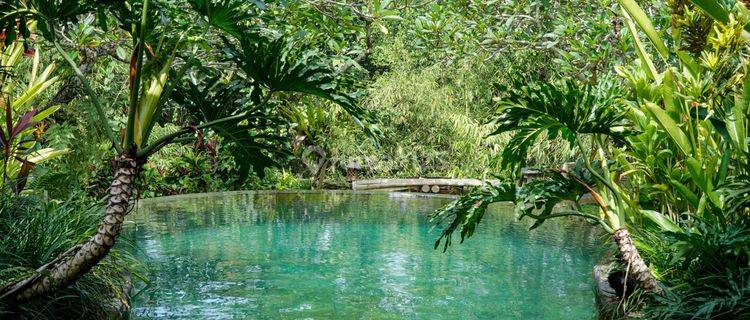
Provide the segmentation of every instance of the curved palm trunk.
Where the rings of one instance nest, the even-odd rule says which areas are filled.
[[[639,286],[646,291],[662,295],[663,291],[640,255],[637,249],[634,245],[630,233],[624,228],[620,228],[613,233],[613,238],[622,256],[623,262],[628,269],[626,270],[629,278],[634,279]]]
[[[138,172],[137,161],[131,157],[119,156],[116,160],[116,171],[109,190],[109,197],[104,217],[99,226],[97,233],[85,242],[76,246],[59,256],[53,261],[39,268],[34,275],[4,288],[0,288],[0,299],[6,298],[17,301],[30,299],[48,294],[60,288],[73,283],[85,274],[108,254],[120,233],[124,218],[129,212],[131,195]]]

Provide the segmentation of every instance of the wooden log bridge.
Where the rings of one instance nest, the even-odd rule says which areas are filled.
[[[403,191],[412,192],[435,193],[459,194],[473,187],[484,185],[488,182],[494,185],[498,184],[500,180],[491,180],[485,181],[477,179],[461,179],[439,178],[408,178],[406,179],[378,179],[356,180],[352,182],[352,189],[357,190]]]

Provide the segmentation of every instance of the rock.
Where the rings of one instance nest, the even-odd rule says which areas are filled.
[[[126,281],[125,285],[120,290],[120,292],[111,292],[111,296],[109,298],[109,302],[104,304],[103,307],[107,314],[105,318],[112,319],[124,320],[129,319],[131,309],[130,298],[133,289],[132,285],[131,274],[127,271],[124,272],[123,277]]]
[[[362,168],[358,161],[354,160],[346,164],[345,168],[346,172],[347,181],[352,182],[358,179],[358,175],[362,170]]]
[[[619,300],[616,290],[610,285],[609,279],[616,266],[614,263],[604,264],[596,265],[593,269],[593,276],[595,283],[595,299],[598,312],[600,319],[607,319],[606,315],[612,315],[618,306]]]

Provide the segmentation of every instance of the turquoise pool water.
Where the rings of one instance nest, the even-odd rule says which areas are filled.
[[[591,319],[594,308],[591,269],[598,259],[596,247],[602,237],[584,223],[563,220],[552,222],[532,231],[527,231],[530,221],[515,221],[511,206],[497,205],[487,216],[474,237],[444,253],[432,249],[440,230],[430,230],[429,213],[451,200],[402,194],[321,193],[235,193],[168,198],[145,201],[131,217],[125,233],[137,243],[137,253],[148,265],[151,285],[134,298],[133,317],[137,319]]]

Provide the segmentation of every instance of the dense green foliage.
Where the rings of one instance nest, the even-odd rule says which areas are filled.
[[[80,200],[70,200],[62,203],[30,197],[19,197],[3,195],[0,201],[0,248],[0,284],[21,278],[35,271],[28,266],[36,266],[48,263],[95,232],[96,223],[100,218],[100,209]],[[107,259],[73,286],[65,289],[48,298],[20,305],[5,305],[0,301],[0,318],[39,319],[79,318],[84,319],[102,319],[116,313],[118,303],[127,303],[125,288],[132,286],[130,278],[135,276],[142,271],[139,264],[125,247],[129,245],[125,240],[123,248],[111,252]]]
[[[243,7],[263,21],[266,32],[281,34],[307,47],[329,55],[345,85],[357,90],[363,108],[376,112],[379,120],[379,143],[361,143],[366,137],[348,115],[330,106],[331,102],[314,98],[293,99],[291,103],[281,102],[289,112],[285,112],[279,128],[287,154],[268,155],[288,172],[314,186],[343,186],[345,165],[355,162],[363,166],[363,177],[401,177],[436,176],[485,178],[499,170],[501,161],[496,155],[510,136],[485,139],[493,128],[484,124],[492,111],[493,97],[501,95],[495,79],[502,79],[500,84],[511,85],[514,79],[569,77],[593,79],[610,72],[623,45],[611,23],[616,20],[609,13],[616,4],[608,2],[597,5],[566,3],[551,7],[531,2],[496,5],[478,2],[465,6],[453,2],[441,3],[403,4],[378,1],[361,5],[319,1],[268,4]],[[213,158],[229,155],[242,156],[235,143],[220,131],[206,133],[206,140],[216,148],[169,148],[152,157],[157,165],[151,165],[142,185],[146,196],[274,186],[275,182],[252,177],[246,182],[236,178],[248,172],[247,157],[214,164]],[[84,189],[101,194],[106,179],[100,179],[109,169],[101,153],[107,152],[106,129],[95,117],[72,110],[93,108],[64,62],[59,69],[64,80],[48,89],[54,103],[67,102],[47,130],[62,133],[49,135],[50,142],[71,151],[67,157],[49,165],[69,163],[74,165],[47,171],[71,185],[66,190]],[[92,77],[90,84],[102,101],[113,101],[112,107],[103,109],[114,125],[127,125],[118,108],[128,108],[119,98],[128,96],[127,59],[134,48],[123,32],[108,32],[118,21],[109,21],[105,30],[100,15],[91,15],[72,23],[59,41],[79,64],[81,71]],[[569,160],[569,148],[558,141],[543,141],[531,147],[530,166],[552,165]],[[206,81],[225,81],[219,78],[193,79],[174,88],[166,87],[181,104],[200,97],[213,109],[217,100],[196,89],[217,91]],[[198,114],[183,114],[166,102],[153,131],[164,134],[172,132]],[[210,10],[210,2],[195,2],[194,7],[216,16],[204,18],[207,23],[225,29],[224,23],[240,17]],[[74,142],[65,137],[92,136],[102,143],[71,148]],[[220,39],[209,36],[192,42],[202,45],[223,45]],[[208,184],[204,169],[222,177]],[[262,176],[265,171],[259,161],[254,171]],[[190,74],[194,71],[175,69],[169,80],[181,71]],[[587,48],[593,45],[602,46],[595,53]]]
[[[616,312],[623,317],[640,314],[654,318],[701,318],[732,319],[750,316],[750,185],[748,48],[750,15],[746,1],[674,0],[637,3],[631,0],[567,1],[407,1],[369,0],[358,2],[319,0],[282,2],[193,0],[185,2],[165,1],[123,1],[34,1],[1,1],[0,141],[3,146],[0,213],[0,270],[26,272],[45,263],[92,234],[100,202],[110,185],[115,155],[129,154],[145,161],[138,182],[138,197],[246,189],[347,188],[345,168],[352,163],[363,167],[359,177],[498,177],[505,182],[476,189],[435,214],[436,222],[447,223],[435,246],[447,250],[454,231],[460,231],[461,241],[472,235],[490,203],[514,200],[519,218],[535,219],[534,228],[552,218],[579,216],[611,233],[623,228],[629,230],[652,275],[667,288],[664,294],[645,294]],[[21,306],[23,315],[40,309],[43,316],[99,315],[101,303],[124,279],[101,274],[102,267],[121,271],[135,264],[119,251],[45,307]],[[523,167],[541,168],[542,175],[520,186]],[[576,202],[590,196],[593,208],[583,208]],[[86,301],[78,312],[69,308],[78,299]],[[15,278],[1,273],[0,285]]]
[[[89,283],[79,278],[97,273],[92,269],[103,259],[118,255],[112,249],[131,206],[131,198],[139,196],[145,181],[138,181],[148,158],[170,144],[193,143],[195,149],[213,155],[213,165],[229,160],[225,152],[220,159],[215,145],[218,140],[231,158],[225,173],[233,179],[209,185],[211,177],[206,175],[191,176],[181,167],[176,171],[182,178],[172,192],[185,192],[187,188],[198,189],[236,187],[246,180],[251,170],[262,178],[266,168],[279,165],[278,157],[285,154],[285,144],[281,131],[286,123],[278,113],[280,103],[307,95],[330,101],[341,107],[370,136],[377,132],[371,117],[357,103],[357,96],[350,93],[327,56],[298,42],[295,36],[258,28],[253,21],[262,3],[249,6],[236,2],[196,1],[186,3],[125,1],[99,7],[95,2],[15,1],[2,3],[3,66],[8,68],[1,79],[4,132],[0,135],[3,149],[2,174],[3,206],[13,208],[35,197],[48,199],[51,189],[56,197],[83,200],[96,209],[101,202],[83,199],[96,199],[105,191],[108,195],[104,219],[92,220],[65,216],[63,208],[48,209],[57,217],[80,223],[67,225],[61,221],[32,216],[40,207],[21,208],[30,219],[2,218],[9,223],[2,237],[5,254],[19,253],[18,257],[2,268],[0,299],[12,303],[3,307],[2,312],[24,317],[36,311],[36,304],[52,300],[69,286]],[[49,79],[53,65],[39,74],[39,55],[32,49],[25,50],[34,57],[26,91],[15,92],[16,81],[25,80],[14,73],[21,70],[19,61],[25,48],[50,45],[75,74],[68,86],[80,85],[87,96],[82,96],[89,104],[82,113],[101,126],[95,131],[76,128],[63,118],[52,119],[70,130],[95,133],[90,141],[66,137],[57,142],[88,145],[75,154],[77,160],[108,160],[110,166],[89,166],[91,185],[77,176],[62,183],[63,191],[54,186],[56,173],[71,174],[85,172],[86,168],[65,172],[66,167],[83,163],[62,162],[52,165],[52,178],[35,165],[63,152],[38,146],[46,143],[46,118],[57,109],[58,97],[71,88],[63,86],[46,108],[39,94],[58,78]],[[129,68],[117,68],[127,74],[127,90],[118,89],[111,103],[105,104],[90,82],[91,61],[77,62],[60,42],[75,46],[75,42],[65,36],[66,27],[79,25],[81,17],[88,24],[95,22],[99,32],[110,32],[109,23],[132,47]],[[92,291],[76,291],[67,298],[84,304],[75,311],[60,307],[33,317],[102,317],[108,300],[115,299],[127,303],[120,288],[129,284],[128,270],[108,267],[110,281],[104,278],[91,278]],[[179,158],[199,172],[209,169],[198,158],[182,153]],[[24,236],[30,236],[29,251],[12,246]],[[66,238],[48,247],[46,236]],[[116,172],[114,180],[102,183],[97,178],[112,176],[108,169]],[[68,93],[61,102],[70,104],[77,94]],[[116,105],[122,91],[124,110]],[[84,216],[97,218],[98,213]]]
[[[532,228],[553,217],[578,216],[600,225],[610,233],[624,228],[635,234],[636,244],[650,266],[650,272],[669,289],[650,289],[651,297],[617,312],[626,317],[642,307],[648,317],[676,319],[734,319],[747,317],[750,313],[747,303],[749,288],[750,254],[747,250],[750,231],[750,213],[747,190],[750,155],[748,151],[748,124],[750,84],[746,55],[748,36],[746,28],[750,13],[742,2],[726,7],[713,1],[669,2],[671,37],[657,31],[652,21],[634,1],[621,0],[621,15],[627,26],[637,60],[616,69],[623,82],[618,86],[600,78],[593,90],[588,84],[569,81],[512,86],[497,106],[496,133],[514,131],[515,135],[503,151],[504,166],[516,170],[528,157],[528,149],[542,134],[564,136],[582,160],[574,169],[550,169],[543,176],[525,184],[505,197],[515,200],[519,218],[529,217],[537,221]],[[452,232],[458,230],[469,237],[489,203],[504,199],[485,197],[463,205],[450,205],[435,214],[438,221],[453,218],[438,243],[444,238],[447,247]],[[590,194],[599,211],[593,214],[576,206],[568,210],[555,208],[564,200],[575,200],[582,194]],[[493,195],[508,189],[507,184],[487,187]],[[622,268],[628,271],[632,261],[620,256]],[[477,189],[471,194],[481,194],[488,191]],[[646,35],[647,43],[641,41],[641,32]],[[652,60],[652,48],[658,60]]]

